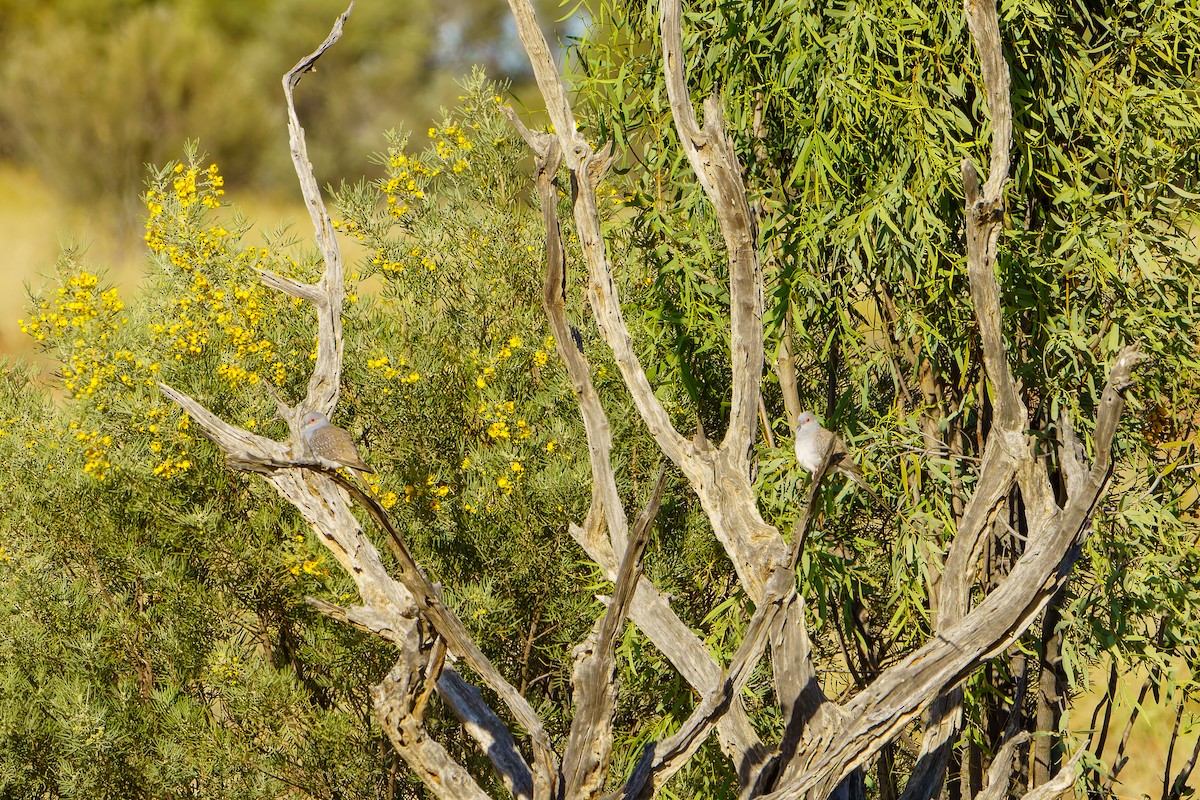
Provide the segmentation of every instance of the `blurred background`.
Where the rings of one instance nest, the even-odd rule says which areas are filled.
[[[23,306],[25,282],[37,284],[64,244],[84,246],[90,263],[107,268],[124,292],[140,276],[142,260],[140,202],[147,166],[181,158],[186,140],[195,139],[226,176],[228,196],[251,218],[270,228],[289,218],[303,235],[307,225],[289,158],[281,76],[322,41],[348,0],[0,0],[0,353],[28,352],[30,345],[15,326]],[[458,82],[478,63],[493,78],[512,81],[514,107],[540,103],[505,3],[495,0],[359,1],[339,45],[327,53],[297,91],[297,105],[318,180],[324,185],[377,174],[369,155],[384,148],[383,130],[409,129],[419,145],[440,106],[453,106],[459,93]],[[567,36],[558,0],[538,1],[551,43]]]

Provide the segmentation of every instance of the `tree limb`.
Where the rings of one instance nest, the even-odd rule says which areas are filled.
[[[325,41],[314,51],[299,61],[282,79],[287,108],[290,151],[293,163],[314,229],[315,240],[323,256],[325,267],[319,283],[319,296],[306,297],[318,308],[317,360],[308,385],[306,401],[300,408],[319,410],[329,416],[338,401],[343,344],[341,317],[344,294],[343,264],[333,227],[308,155],[304,130],[299,121],[294,105],[294,90],[305,73],[313,69],[321,56],[341,38],[344,25],[354,7],[353,0],[346,11],[338,17]],[[267,284],[286,292],[282,285],[267,280]]]
[[[454,654],[464,660],[500,697],[519,723],[528,731],[535,751],[535,798],[552,797],[558,774],[558,763],[541,719],[528,702],[499,672],[474,641],[461,621],[443,602],[440,592],[420,568],[399,531],[392,523],[386,511],[377,500],[335,469],[319,463],[307,462],[289,462],[281,463],[244,454],[232,462],[237,468],[265,469],[271,471],[290,471],[298,469],[318,474],[317,479],[338,486],[356,500],[385,532],[400,568],[400,581],[412,596],[417,607]]]
[[[1086,752],[1085,748],[1080,748],[1061,768],[1052,779],[1022,796],[1021,800],[1055,800],[1062,794],[1074,786],[1077,779],[1076,770]]]
[[[687,87],[683,66],[680,1],[663,0],[660,4],[660,22],[666,90],[681,146],[713,207],[726,245],[730,277],[731,349],[733,379],[730,418],[723,447],[748,459],[756,427],[754,419],[760,394],[763,366],[763,302],[762,273],[757,250],[757,233],[748,202],[739,159],[725,123],[719,98],[714,94],[704,102],[705,120],[703,128],[698,124]]]
[[[664,454],[688,473],[685,463],[695,472],[694,449],[674,427],[667,412],[655,395],[632,345],[632,339],[622,313],[604,243],[596,185],[611,163],[607,151],[595,152],[576,129],[574,116],[556,64],[539,26],[530,0],[509,0],[519,36],[527,53],[566,163],[573,176],[574,219],[581,248],[590,275],[589,298],[601,333],[610,348],[639,413]]]
[[[616,708],[616,644],[641,573],[641,556],[649,540],[653,522],[658,512],[666,477],[665,463],[660,469],[650,500],[636,521],[618,571],[613,595],[597,628],[578,649],[573,677],[576,710],[563,758],[564,798],[591,797],[603,789],[611,761],[613,718]]]
[[[1096,483],[1097,467],[1093,467],[1087,491],[1070,501],[1050,526],[1031,532],[1028,545],[1007,578],[956,624],[938,631],[937,636],[883,674],[844,707],[845,728],[827,746],[811,750],[804,771],[790,784],[767,796],[772,800],[799,799],[812,790],[827,791],[877,752],[946,689],[966,678],[978,665],[1002,651],[1030,626],[1069,572],[1077,544],[1090,522],[1091,514],[1106,485],[1106,479]],[[1115,431],[1115,423],[1125,407],[1122,391],[1132,383],[1131,371],[1144,358],[1136,349],[1128,348],[1115,360],[1105,388],[1096,430]],[[1106,440],[1097,436],[1097,445]]]
[[[691,758],[719,718],[726,712],[731,701],[740,691],[766,646],[774,623],[780,612],[797,599],[795,570],[803,549],[816,507],[816,496],[821,482],[830,466],[835,443],[831,440],[810,486],[805,511],[792,544],[789,559],[771,574],[762,600],[756,608],[743,638],[716,690],[705,697],[677,732],[661,742],[648,745],[637,767],[624,787],[609,797],[624,800],[637,800],[651,796]]]
[[[355,583],[365,605],[347,610],[327,604],[320,609],[382,636],[400,648],[402,656],[393,672],[373,690],[376,714],[401,756],[439,797],[475,797],[484,795],[466,771],[425,735],[415,703],[420,700],[425,657],[417,639],[416,612],[420,606],[447,640],[470,652],[468,660],[494,682],[520,722],[528,727],[538,759],[533,791],[523,795],[550,800],[558,771],[539,719],[525,701],[491,671],[462,640],[462,628],[446,611],[413,562],[405,565],[409,587],[392,579],[349,507],[337,481],[326,466],[314,462],[298,470],[296,460],[308,455],[299,435],[299,421],[306,409],[331,413],[339,396],[343,345],[341,323],[344,283],[341,257],[330,220],[308,159],[304,133],[296,114],[293,93],[301,78],[340,37],[350,8],[336,22],[323,44],[284,75],[283,84],[287,105],[292,158],[324,261],[323,275],[315,284],[305,285],[281,276],[261,275],[265,285],[312,302],[317,316],[318,353],[306,396],[293,410],[275,398],[293,436],[290,443],[275,442],[223,422],[191,397],[164,384],[161,389],[195,420],[203,433],[242,467],[255,462],[272,467],[258,469],[285,499],[294,504]],[[519,753],[498,735],[493,738],[507,754],[488,752],[515,793],[523,787]],[[477,708],[455,706],[468,695],[448,691],[442,695],[460,716],[483,720],[495,719],[480,701]]]
[[[557,189],[554,180],[561,162],[561,149],[557,139],[549,134],[530,131],[509,108],[505,107],[504,112],[536,155],[536,186],[546,232],[546,253],[547,267],[543,290],[542,304],[554,337],[557,352],[568,373],[584,424],[589,450],[589,461],[593,478],[591,507],[584,528],[590,531],[598,530],[599,514],[603,514],[614,550],[625,550],[628,533],[628,524],[611,463],[612,437],[608,418],[593,384],[589,364],[566,317],[566,269],[557,210]]]
[[[413,700],[419,690],[420,680],[416,666],[420,661],[414,648],[402,655],[396,667],[377,685],[370,688],[375,714],[396,751],[414,773],[434,795],[442,800],[489,800],[488,796],[465,769],[452,758],[443,746],[429,737],[418,715],[413,713]]]
[[[491,761],[509,790],[517,800],[530,800],[533,796],[533,777],[531,769],[521,753],[510,731],[484,700],[478,688],[468,682],[451,666],[445,666],[437,682],[437,690],[467,732]]]

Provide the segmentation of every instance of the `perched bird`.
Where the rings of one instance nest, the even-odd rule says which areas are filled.
[[[826,453],[832,442],[832,451],[830,455],[830,468],[844,475],[865,489],[874,501],[887,508],[880,497],[867,485],[860,470],[851,458],[849,452],[841,439],[822,426],[814,414],[806,411],[800,414],[797,421],[797,431],[795,439],[795,452],[798,463],[811,473],[815,474],[820,467]]]
[[[353,470],[370,473],[375,471],[361,458],[351,434],[345,430],[332,424],[324,414],[313,411],[304,417],[301,435],[307,445],[315,456]]]

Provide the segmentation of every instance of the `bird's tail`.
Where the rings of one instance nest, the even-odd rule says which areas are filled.
[[[855,473],[847,472],[847,476],[855,483],[868,493],[873,502],[890,514],[895,511],[866,483],[864,478]]]

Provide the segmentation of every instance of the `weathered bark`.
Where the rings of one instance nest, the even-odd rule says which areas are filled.
[[[435,796],[444,800],[486,800],[488,796],[464,768],[455,761],[444,748],[427,735],[421,717],[413,712],[419,676],[414,668],[420,661],[419,647],[414,641],[408,651],[402,650],[401,658],[386,678],[372,689],[371,694],[376,716],[396,750],[414,773]]]
[[[509,109],[505,111],[536,155],[536,184],[546,230],[547,271],[543,292],[543,306],[579,405],[587,437],[593,478],[592,505],[582,529],[571,525],[570,533],[612,580],[616,580],[615,551],[626,547],[626,519],[611,465],[611,438],[609,421],[593,385],[587,360],[578,346],[567,318],[565,298],[566,274],[557,209],[557,190],[553,182],[561,160],[561,151],[555,136],[529,131]],[[700,640],[681,622],[653,586],[640,581],[632,597],[631,618],[702,696],[715,691],[722,672]],[[766,757],[766,752],[745,715],[739,698],[734,699],[730,713],[720,719],[719,734],[723,750],[733,761],[744,786]],[[608,538],[600,534],[601,519],[607,524]]]
[[[795,573],[815,512],[817,491],[831,464],[833,445],[831,441],[810,486],[804,513],[797,526],[797,534],[793,539],[788,560],[769,576],[764,596],[752,616],[742,642],[735,653],[718,689],[706,696],[676,733],[661,742],[648,746],[641,760],[623,789],[610,796],[622,800],[634,800],[651,796],[690,759],[719,718],[725,714],[733,697],[737,696],[766,645],[784,610],[796,608],[798,613],[790,619],[803,621],[803,600],[797,595]]]
[[[1007,69],[1002,60],[995,9],[970,3],[966,15],[980,54],[993,120],[993,147],[989,179],[982,188],[972,166],[964,164],[969,273],[989,382],[995,395],[995,417],[977,489],[966,509],[947,564],[958,568],[942,590],[938,638],[881,676],[847,706],[842,717],[851,721],[842,730],[813,730],[794,755],[793,777],[769,797],[820,796],[863,763],[937,697],[944,705],[941,724],[927,740],[927,753],[938,754],[925,769],[936,783],[943,778],[945,748],[957,733],[961,699],[946,693],[986,658],[1002,650],[1034,621],[1069,567],[1071,548],[1083,532],[1093,504],[1104,486],[1107,453],[1097,460],[1078,496],[1063,509],[1054,504],[1044,463],[1035,458],[1025,427],[1028,416],[1007,363],[995,269],[995,251],[1001,228],[1011,132]],[[660,18],[668,92],[682,146],[713,206],[726,240],[730,265],[735,375],[731,423],[724,442],[716,448],[686,442],[667,422],[633,350],[599,232],[595,186],[610,159],[607,152],[598,157],[577,131],[566,95],[527,1],[510,0],[572,179],[575,221],[591,280],[590,300],[602,335],[610,347],[647,429],[688,478],[751,599],[763,601],[766,579],[780,559],[780,536],[759,518],[749,491],[744,445],[753,433],[751,398],[762,376],[759,360],[741,356],[761,352],[761,326],[749,324],[761,311],[758,267],[747,237],[751,232],[738,165],[714,100],[705,103],[705,127],[698,125],[683,79],[678,2],[664,1]],[[997,508],[1019,486],[1029,522],[1030,547],[1007,578],[970,614],[966,605],[974,560]],[[1129,351],[1115,365],[1101,421],[1120,411],[1120,394],[1138,357]],[[657,759],[666,769],[696,741],[678,739]],[[703,697],[696,713],[705,724],[726,690]]]
[[[611,760],[613,725],[617,696],[615,650],[641,571],[640,558],[650,537],[651,526],[658,511],[666,478],[665,466],[660,471],[650,500],[635,524],[617,574],[614,591],[606,612],[592,633],[577,649],[573,681],[575,692],[575,714],[563,758],[563,789],[565,797],[592,797],[603,789]]]
[[[380,504],[324,463],[308,457],[297,423],[309,409],[330,413],[338,398],[342,358],[343,275],[340,253],[308,159],[292,96],[301,77],[340,36],[344,14],[324,44],[284,76],[293,160],[326,267],[314,285],[264,273],[263,283],[313,304],[317,316],[318,354],[306,397],[293,408],[276,401],[292,437],[282,444],[229,425],[174,388],[162,387],[240,469],[254,470],[298,508],[355,583],[363,604],[349,609],[310,600],[320,611],[395,644],[400,657],[395,667],[372,692],[376,715],[399,755],[438,798],[483,797],[482,788],[427,734],[423,719],[436,689],[485,752],[514,797],[550,800],[599,797],[609,777],[616,692],[614,647],[627,614],[684,675],[700,695],[694,711],[675,734],[647,746],[629,779],[614,797],[649,798],[687,762],[714,729],[737,769],[743,798],[856,798],[862,795],[861,771],[922,714],[928,714],[924,742],[903,800],[937,797],[944,782],[951,747],[962,726],[962,680],[1028,630],[1063,584],[1110,475],[1113,438],[1140,353],[1128,348],[1113,363],[1095,425],[1095,462],[1089,465],[1067,419],[1059,421],[1060,458],[1067,481],[1066,502],[1054,498],[1044,457],[1037,455],[1004,340],[996,264],[1012,133],[1008,78],[994,5],[986,0],[966,0],[967,21],[981,61],[993,136],[988,178],[983,186],[972,164],[963,163],[968,276],[994,414],[974,492],[963,504],[938,590],[935,637],[877,676],[881,653],[873,652],[863,690],[841,706],[828,700],[817,681],[796,574],[828,457],[810,485],[804,514],[789,543],[758,512],[753,490],[751,455],[756,435],[764,362],[762,273],[741,165],[716,98],[704,101],[704,124],[698,122],[683,72],[681,13],[678,0],[662,0],[660,21],[667,92],[681,145],[711,203],[726,244],[730,279],[732,398],[727,430],[720,444],[681,435],[657,397],[633,348],[603,240],[597,186],[613,160],[607,148],[596,152],[576,129],[571,107],[529,0],[509,0],[556,133],[533,133],[512,118],[537,157],[537,187],[547,231],[547,268],[543,304],[583,416],[593,477],[592,504],[582,527],[570,526],[571,534],[616,584],[607,611],[577,652],[574,717],[561,768],[539,716],[475,644],[415,560]],[[588,301],[640,417],[662,452],[686,476],[755,609],[742,643],[728,666],[720,666],[654,587],[640,578],[639,560],[661,492],[663,477],[631,532],[612,469],[610,426],[566,316],[566,273],[553,179],[562,164],[570,172],[574,220],[589,278]],[[970,608],[977,560],[1001,508],[1020,507],[1027,545],[1008,573]],[[770,751],[758,738],[739,702],[739,691],[769,645],[776,692],[786,722],[782,740]],[[503,703],[525,733],[530,762],[478,692],[445,661],[448,655],[466,662]],[[400,568],[392,577],[349,508],[352,497],[387,534]],[[993,762],[987,793],[1007,783],[1020,737],[1006,733],[1006,746]],[[1035,800],[1071,785],[1080,753],[1028,796]],[[797,405],[789,344],[779,358],[789,416]]]

